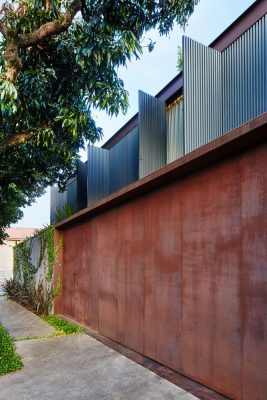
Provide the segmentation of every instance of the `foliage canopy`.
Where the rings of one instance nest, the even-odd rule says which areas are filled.
[[[78,150],[83,147],[87,141],[93,143],[101,137],[102,131],[95,123],[92,117],[92,108],[101,109],[112,115],[127,111],[127,94],[122,81],[118,75],[118,68],[133,57],[139,57],[142,51],[141,43],[144,33],[153,28],[157,28],[162,35],[168,33],[175,23],[185,25],[198,0],[8,0],[2,6],[0,13],[0,207],[0,230],[18,220],[22,213],[18,208],[31,204],[36,197],[42,194],[47,186],[57,182],[62,189],[67,179],[75,173]]]

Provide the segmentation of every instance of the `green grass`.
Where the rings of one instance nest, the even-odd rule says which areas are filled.
[[[0,375],[2,375],[21,369],[23,364],[22,363],[21,358],[16,352],[14,341],[18,341],[35,339],[44,338],[52,338],[66,335],[71,334],[75,334],[84,332],[84,329],[76,325],[70,323],[65,320],[53,315],[48,316],[42,319],[55,328],[57,332],[50,334],[42,336],[34,336],[14,339],[10,337],[8,333],[0,323]]]
[[[59,331],[54,333],[43,335],[38,335],[25,337],[21,337],[14,339],[15,342],[20,341],[26,341],[36,339],[48,339],[52,338],[65,336],[65,333]]]
[[[84,329],[76,325],[69,323],[69,322],[54,315],[50,315],[42,318],[45,321],[52,326],[58,331],[60,332],[64,332],[66,334],[73,334],[80,333],[84,332]]]
[[[17,353],[16,355],[14,341],[10,336],[8,333],[0,323],[0,375],[2,375],[18,370],[22,368],[22,363],[21,358]]]
[[[57,332],[39,336],[33,336],[17,338],[16,337],[15,341],[25,341],[35,339],[49,339],[62,336],[74,334],[83,333],[84,329],[61,318],[54,315],[50,315],[48,316],[42,317],[43,320],[52,326],[57,330],[55,331]]]

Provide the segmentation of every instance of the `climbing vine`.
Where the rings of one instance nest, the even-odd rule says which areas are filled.
[[[55,229],[54,225],[50,225],[45,228],[39,231],[38,232],[39,239],[40,243],[40,253],[38,263],[38,269],[39,269],[42,263],[45,253],[45,251],[47,251],[48,261],[48,270],[46,275],[46,279],[49,284],[52,280],[54,271],[54,267],[56,262],[58,253],[59,253],[62,248],[63,242],[63,237],[61,237],[59,244],[55,247],[54,238]]]
[[[52,312],[53,299],[61,293],[61,278],[60,273],[56,283],[54,280],[54,272],[55,266],[58,262],[57,257],[62,248],[63,242],[63,237],[62,235],[59,242],[55,247],[55,229],[54,225],[50,225],[40,230],[37,230],[34,237],[20,243],[14,247],[14,283],[17,288],[20,284],[23,288],[22,292],[32,293],[31,304],[34,298],[36,305],[36,313],[41,314],[48,314]],[[15,300],[18,301],[17,297]]]
[[[14,276],[15,276],[27,286],[29,285],[33,275],[35,271],[35,269],[32,263],[31,263],[32,241],[30,238],[28,241],[25,241],[18,244],[17,245],[14,249]]]

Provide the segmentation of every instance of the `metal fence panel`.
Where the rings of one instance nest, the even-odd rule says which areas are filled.
[[[183,106],[183,102],[182,100],[168,107],[167,114],[167,164],[175,160],[184,155],[184,123]]]
[[[57,208],[61,208],[62,209],[67,202],[67,191],[60,193],[58,188],[56,187],[51,187],[50,190],[50,223],[52,223],[56,221],[57,217]]]
[[[176,104],[167,110],[164,102],[139,90],[139,128],[137,127],[109,150],[90,146],[88,150],[88,166],[79,166],[77,178],[71,181],[67,189],[68,194],[58,192],[57,188],[51,188],[51,222],[55,219],[57,207],[63,207],[65,203],[71,204],[75,211],[90,205],[109,194],[114,192],[134,181],[145,176],[180,157],[218,137],[228,131],[267,111],[267,15],[265,15],[226,49],[222,53],[198,43],[187,37],[183,37],[184,87],[184,101]],[[88,177],[86,186],[87,172]]]
[[[88,146],[88,158],[87,165],[88,169],[87,184],[87,201],[89,206],[109,194],[109,150],[104,149],[93,146]]]
[[[78,211],[78,207],[77,190],[78,190],[77,177],[76,177],[70,181],[67,187],[67,204],[71,206],[73,211],[76,212]]]
[[[262,113],[267,111],[267,14],[256,23],[242,35],[222,53],[223,72],[223,130],[226,132],[254,118]]]
[[[167,127],[166,114],[166,108],[165,103],[158,99],[143,92],[139,91],[139,177],[141,178],[160,168],[166,164],[166,131]]]
[[[109,150],[109,193],[112,193],[120,189],[137,180],[138,180],[138,154],[139,142],[138,127],[136,127],[115,145]]]
[[[183,37],[184,83],[184,118],[185,140],[185,153],[192,151],[201,146],[218,137],[222,134],[222,72],[221,53],[196,42],[189,38]]]
[[[71,206],[74,213],[86,207],[87,205],[87,167],[85,163],[78,161],[77,176],[69,180],[67,184],[66,189],[62,194],[57,187],[50,187],[50,197],[51,201],[50,210],[50,223],[55,222],[57,218],[57,210],[58,208],[62,209],[67,204]]]
[[[78,210],[80,210],[87,207],[87,163],[86,163],[79,161],[77,175],[77,200]]]
[[[79,160],[77,170],[77,176],[69,181],[67,187],[67,202],[72,208],[74,212],[76,212],[86,207],[87,205],[87,168],[86,164]]]

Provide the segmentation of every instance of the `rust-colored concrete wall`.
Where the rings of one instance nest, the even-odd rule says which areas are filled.
[[[58,252],[54,268],[54,287],[56,290],[58,282],[62,283],[62,279],[63,253],[63,248],[60,248],[62,249]],[[60,293],[60,294],[54,298],[53,304],[54,308],[53,312],[55,309],[58,314],[63,314],[64,299],[62,287]],[[54,245],[55,250],[60,244],[63,238],[63,234],[59,231],[55,230]]]
[[[267,178],[266,174],[267,158],[267,146],[265,142],[248,150],[153,191],[140,196],[95,216],[89,221],[76,227],[67,229],[64,234],[63,287],[63,313],[92,327],[101,333],[215,389],[234,399],[251,400],[267,400],[267,207],[266,200]]]

